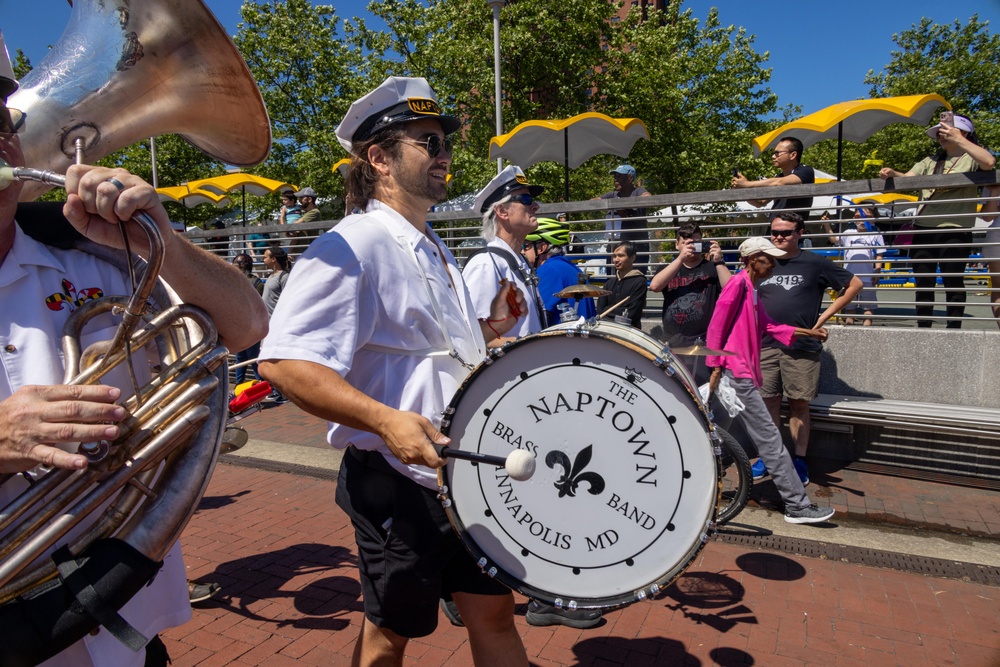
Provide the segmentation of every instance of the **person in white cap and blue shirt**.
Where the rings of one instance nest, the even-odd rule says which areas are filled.
[[[121,404],[133,393],[126,373],[119,368],[92,385],[65,385],[62,344],[63,328],[83,301],[101,296],[131,294],[132,287],[128,272],[94,253],[123,253],[118,220],[124,220],[132,251],[148,258],[147,237],[131,219],[140,210],[153,218],[164,241],[164,257],[160,276],[183,302],[202,307],[217,324],[221,344],[237,351],[249,347],[266,334],[267,313],[258,293],[237,269],[173,232],[168,216],[152,186],[124,170],[74,164],[67,173],[63,214],[74,229],[58,227],[66,222],[43,210],[36,217],[59,234],[59,248],[35,238],[38,226],[27,223],[17,204],[22,183],[14,182],[0,189],[0,346],[3,350],[0,377],[0,473],[19,473],[0,486],[0,508],[5,506],[45,470],[44,466],[79,471],[90,466],[78,444],[119,438],[127,411]],[[152,563],[153,576],[118,611],[120,624],[102,617],[113,629],[100,625],[87,632],[88,622],[80,623],[78,631],[60,635],[56,630],[88,615],[93,606],[85,607],[63,586],[65,608],[59,621],[27,618],[23,631],[4,614],[0,664],[40,664],[46,667],[165,666],[169,660],[166,647],[156,634],[191,619],[188,584],[179,542],[174,544],[160,563]],[[6,104],[18,85],[0,34],[0,162],[15,167],[25,166],[19,135],[25,115]],[[99,340],[117,325],[110,312],[90,319],[87,329]],[[103,583],[111,577],[92,572],[83,576],[91,591],[115,594],[125,587]],[[147,379],[150,362],[139,349],[133,357],[140,385]],[[95,598],[85,590],[79,596],[89,605]],[[4,612],[17,612],[19,603],[4,608]],[[126,567],[116,563],[115,579]],[[119,249],[94,249],[95,243]],[[81,527],[93,527],[89,517]],[[93,242],[74,238],[78,233]],[[98,540],[98,545],[120,540]]]
[[[476,196],[473,209],[482,216],[481,236],[487,241],[486,248],[470,257],[463,270],[463,277],[469,289],[478,319],[487,319],[491,303],[502,286],[509,283],[514,284],[525,296],[526,310],[518,315],[517,323],[508,334],[511,338],[537,333],[546,327],[544,308],[537,292],[537,281],[521,252],[527,235],[535,231],[538,225],[536,215],[539,206],[536,199],[544,190],[543,186],[529,184],[520,166],[508,166],[489,182]],[[510,339],[505,337],[495,342],[500,343]]]
[[[452,159],[450,135],[461,127],[457,118],[443,114],[432,89],[424,78],[390,78],[353,104],[335,133],[352,158],[347,183],[347,206],[359,210],[313,242],[298,260],[271,319],[271,333],[261,346],[260,372],[299,407],[329,421],[328,442],[344,452],[335,499],[354,524],[365,615],[352,664],[401,665],[408,639],[433,634],[438,622],[438,599],[451,594],[465,618],[476,665],[527,665],[526,653],[513,621],[514,601],[511,591],[482,572],[453,531],[437,496],[436,469],[446,464],[435,448],[451,442],[438,429],[441,415],[469,371],[486,356],[486,342],[508,332],[515,323],[507,299],[512,290],[514,308],[525,309],[523,295],[509,284],[494,297],[486,321],[480,321],[453,255],[426,221],[429,208],[447,198],[446,180]]]

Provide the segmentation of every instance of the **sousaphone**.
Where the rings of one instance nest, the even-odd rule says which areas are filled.
[[[152,350],[157,372],[122,402],[128,412],[119,439],[109,443],[82,443],[81,450],[92,463],[83,471],[32,470],[33,484],[0,511],[0,665],[34,665],[51,657],[101,625],[137,651],[147,640],[119,619],[116,612],[149,581],[191,517],[206,488],[217,457],[227,414],[226,348],[218,344],[216,327],[199,308],[174,302],[156,276],[163,258],[158,226],[147,215],[135,216],[152,249],[147,262],[80,241],[80,248],[126,268],[131,264],[138,278],[132,295],[101,297],[78,307],[67,323],[63,341],[67,385],[99,382],[106,373],[132,365],[130,350]],[[87,163],[150,136],[175,132],[206,153],[229,164],[251,165],[266,158],[271,142],[269,119],[258,89],[243,60],[219,23],[200,0],[76,0],[64,35],[8,102],[28,114],[20,139],[28,167],[0,166],[0,181],[25,180],[21,200],[31,200],[46,189],[63,184],[62,174],[80,152]],[[90,319],[106,312],[124,312],[113,339],[82,349],[81,337]],[[18,221],[31,234],[30,212],[18,209]],[[0,474],[4,492],[17,481]]]

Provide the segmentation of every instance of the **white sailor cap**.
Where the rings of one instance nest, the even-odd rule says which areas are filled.
[[[489,207],[503,198],[512,191],[526,187],[532,197],[537,197],[545,190],[544,186],[529,184],[521,168],[517,166],[508,166],[489,182],[476,196],[474,203],[474,209],[480,213],[485,213]]]
[[[456,117],[443,115],[434,92],[425,78],[388,77],[381,85],[353,103],[336,130],[338,141],[348,152],[352,151],[353,144],[371,137],[380,130],[397,123],[428,118],[438,119],[446,136],[454,132],[462,125]]]

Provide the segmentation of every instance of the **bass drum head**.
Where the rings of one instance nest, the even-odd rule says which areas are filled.
[[[593,329],[555,328],[518,341],[476,369],[456,395],[441,426],[456,448],[504,457],[517,448],[534,454],[537,468],[529,481],[512,480],[503,468],[452,459],[440,472],[443,501],[451,522],[481,567],[506,585],[539,601],[569,608],[613,608],[655,596],[687,567],[706,541],[714,518],[719,491],[716,455],[708,434],[708,419],[685,373],[660,343],[634,330],[616,336],[624,327],[601,325]]]

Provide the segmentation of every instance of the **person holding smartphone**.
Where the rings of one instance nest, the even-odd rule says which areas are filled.
[[[690,346],[700,339],[704,341],[717,299],[732,275],[723,258],[721,247],[717,241],[704,239],[699,224],[685,223],[678,228],[676,241],[677,257],[653,277],[650,284],[650,290],[663,293],[663,308],[662,312],[663,338],[671,347]]]
[[[921,205],[914,223],[918,230],[938,230],[914,235],[910,254],[917,288],[915,299],[919,327],[932,327],[930,318],[934,309],[934,288],[937,279],[936,270],[939,266],[946,292],[948,328],[961,328],[966,299],[963,272],[970,251],[966,244],[971,242],[970,230],[974,225],[979,188],[971,186],[943,189],[924,189],[921,193]],[[926,134],[939,143],[935,156],[923,159],[904,173],[888,167],[881,168],[879,175],[883,179],[920,175],[961,173],[992,170],[997,162],[991,152],[979,144],[970,118],[944,111],[940,117],[940,123],[928,129]]]

